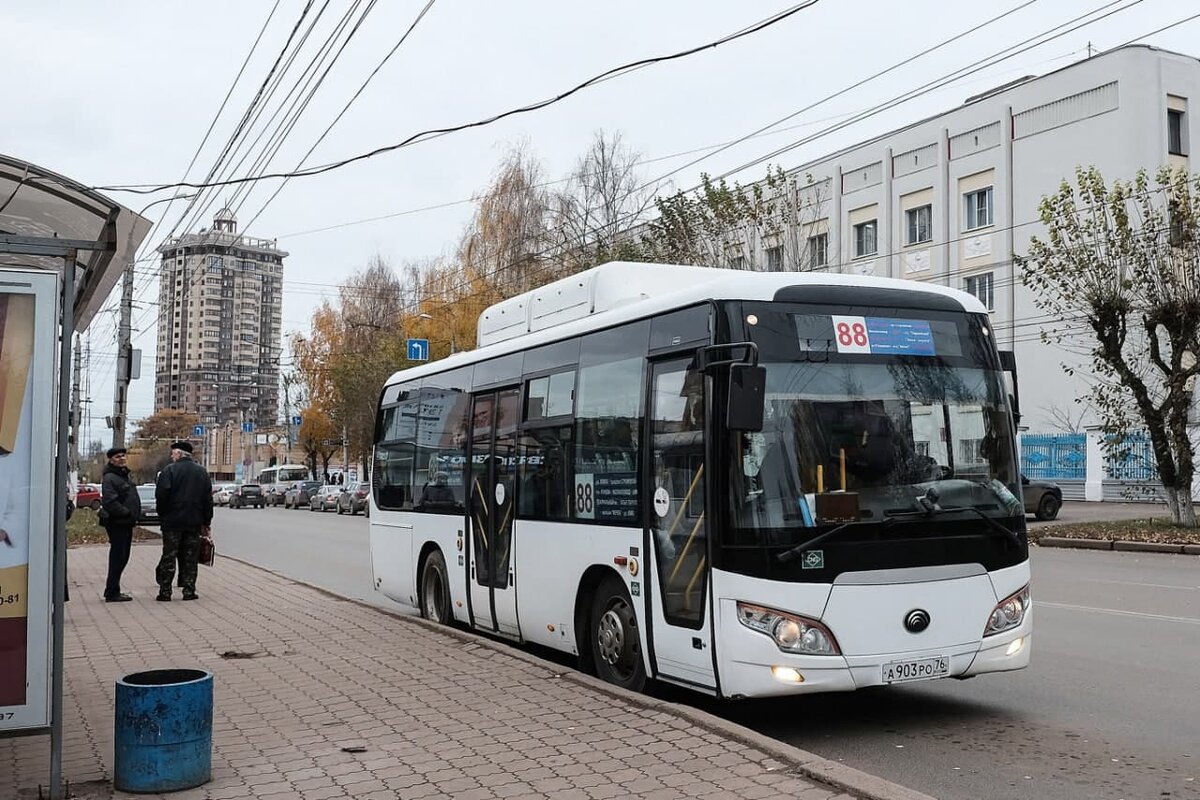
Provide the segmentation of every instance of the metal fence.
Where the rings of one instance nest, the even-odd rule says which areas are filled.
[[[1086,434],[1024,434],[1021,439],[1021,467],[1023,475],[1032,479],[1055,480],[1086,480]]]
[[[1121,439],[1109,435],[1105,449],[1105,474],[1107,479],[1134,482],[1157,481],[1156,463],[1151,443],[1146,434],[1125,434]]]

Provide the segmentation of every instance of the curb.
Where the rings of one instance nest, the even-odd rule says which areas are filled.
[[[1083,549],[1117,551],[1174,554],[1200,555],[1200,545],[1192,544],[1175,544],[1118,540],[1088,539],[1046,536],[1041,538],[1035,543],[1039,546],[1072,549]]]
[[[257,565],[243,559],[218,553],[221,557],[267,573],[286,581],[307,587],[324,595],[389,616],[403,623],[417,625],[429,631],[481,646],[545,670],[551,675],[639,708],[668,714],[685,720],[696,726],[764,752],[781,762],[792,772],[850,794],[859,800],[937,800],[932,797],[801,749],[703,711],[630,691],[524,651],[513,645],[455,626],[444,625],[377,606],[363,600],[343,596],[329,590]]]

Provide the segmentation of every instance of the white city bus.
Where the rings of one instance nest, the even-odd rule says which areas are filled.
[[[830,274],[760,273],[649,264],[610,263],[497,304],[480,316],[479,349],[399,372],[386,383],[376,424],[370,538],[375,588],[426,617],[576,654],[582,668],[636,690],[650,677],[730,698],[828,691],[1024,668],[1030,657],[1029,561],[1011,407],[986,309],[969,294],[931,284]]]
[[[284,494],[291,483],[310,479],[311,475],[308,466],[297,464],[285,464],[267,467],[258,473],[257,482],[260,486],[267,505],[282,505]]]

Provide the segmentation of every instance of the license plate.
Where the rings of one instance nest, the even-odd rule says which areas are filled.
[[[882,666],[882,679],[884,683],[893,683],[934,679],[949,676],[949,658],[945,656],[938,656],[932,658],[891,662]]]

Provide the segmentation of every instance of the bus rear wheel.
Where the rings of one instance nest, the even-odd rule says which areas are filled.
[[[440,550],[434,550],[428,557],[422,569],[420,600],[420,613],[423,618],[442,624],[449,624],[451,620],[450,601],[446,564]]]
[[[590,627],[590,638],[594,663],[598,677],[608,682],[633,691],[642,691],[646,681],[646,674],[642,655],[639,626],[632,602],[623,582],[617,576],[613,575],[606,578],[598,588],[593,600]]]

